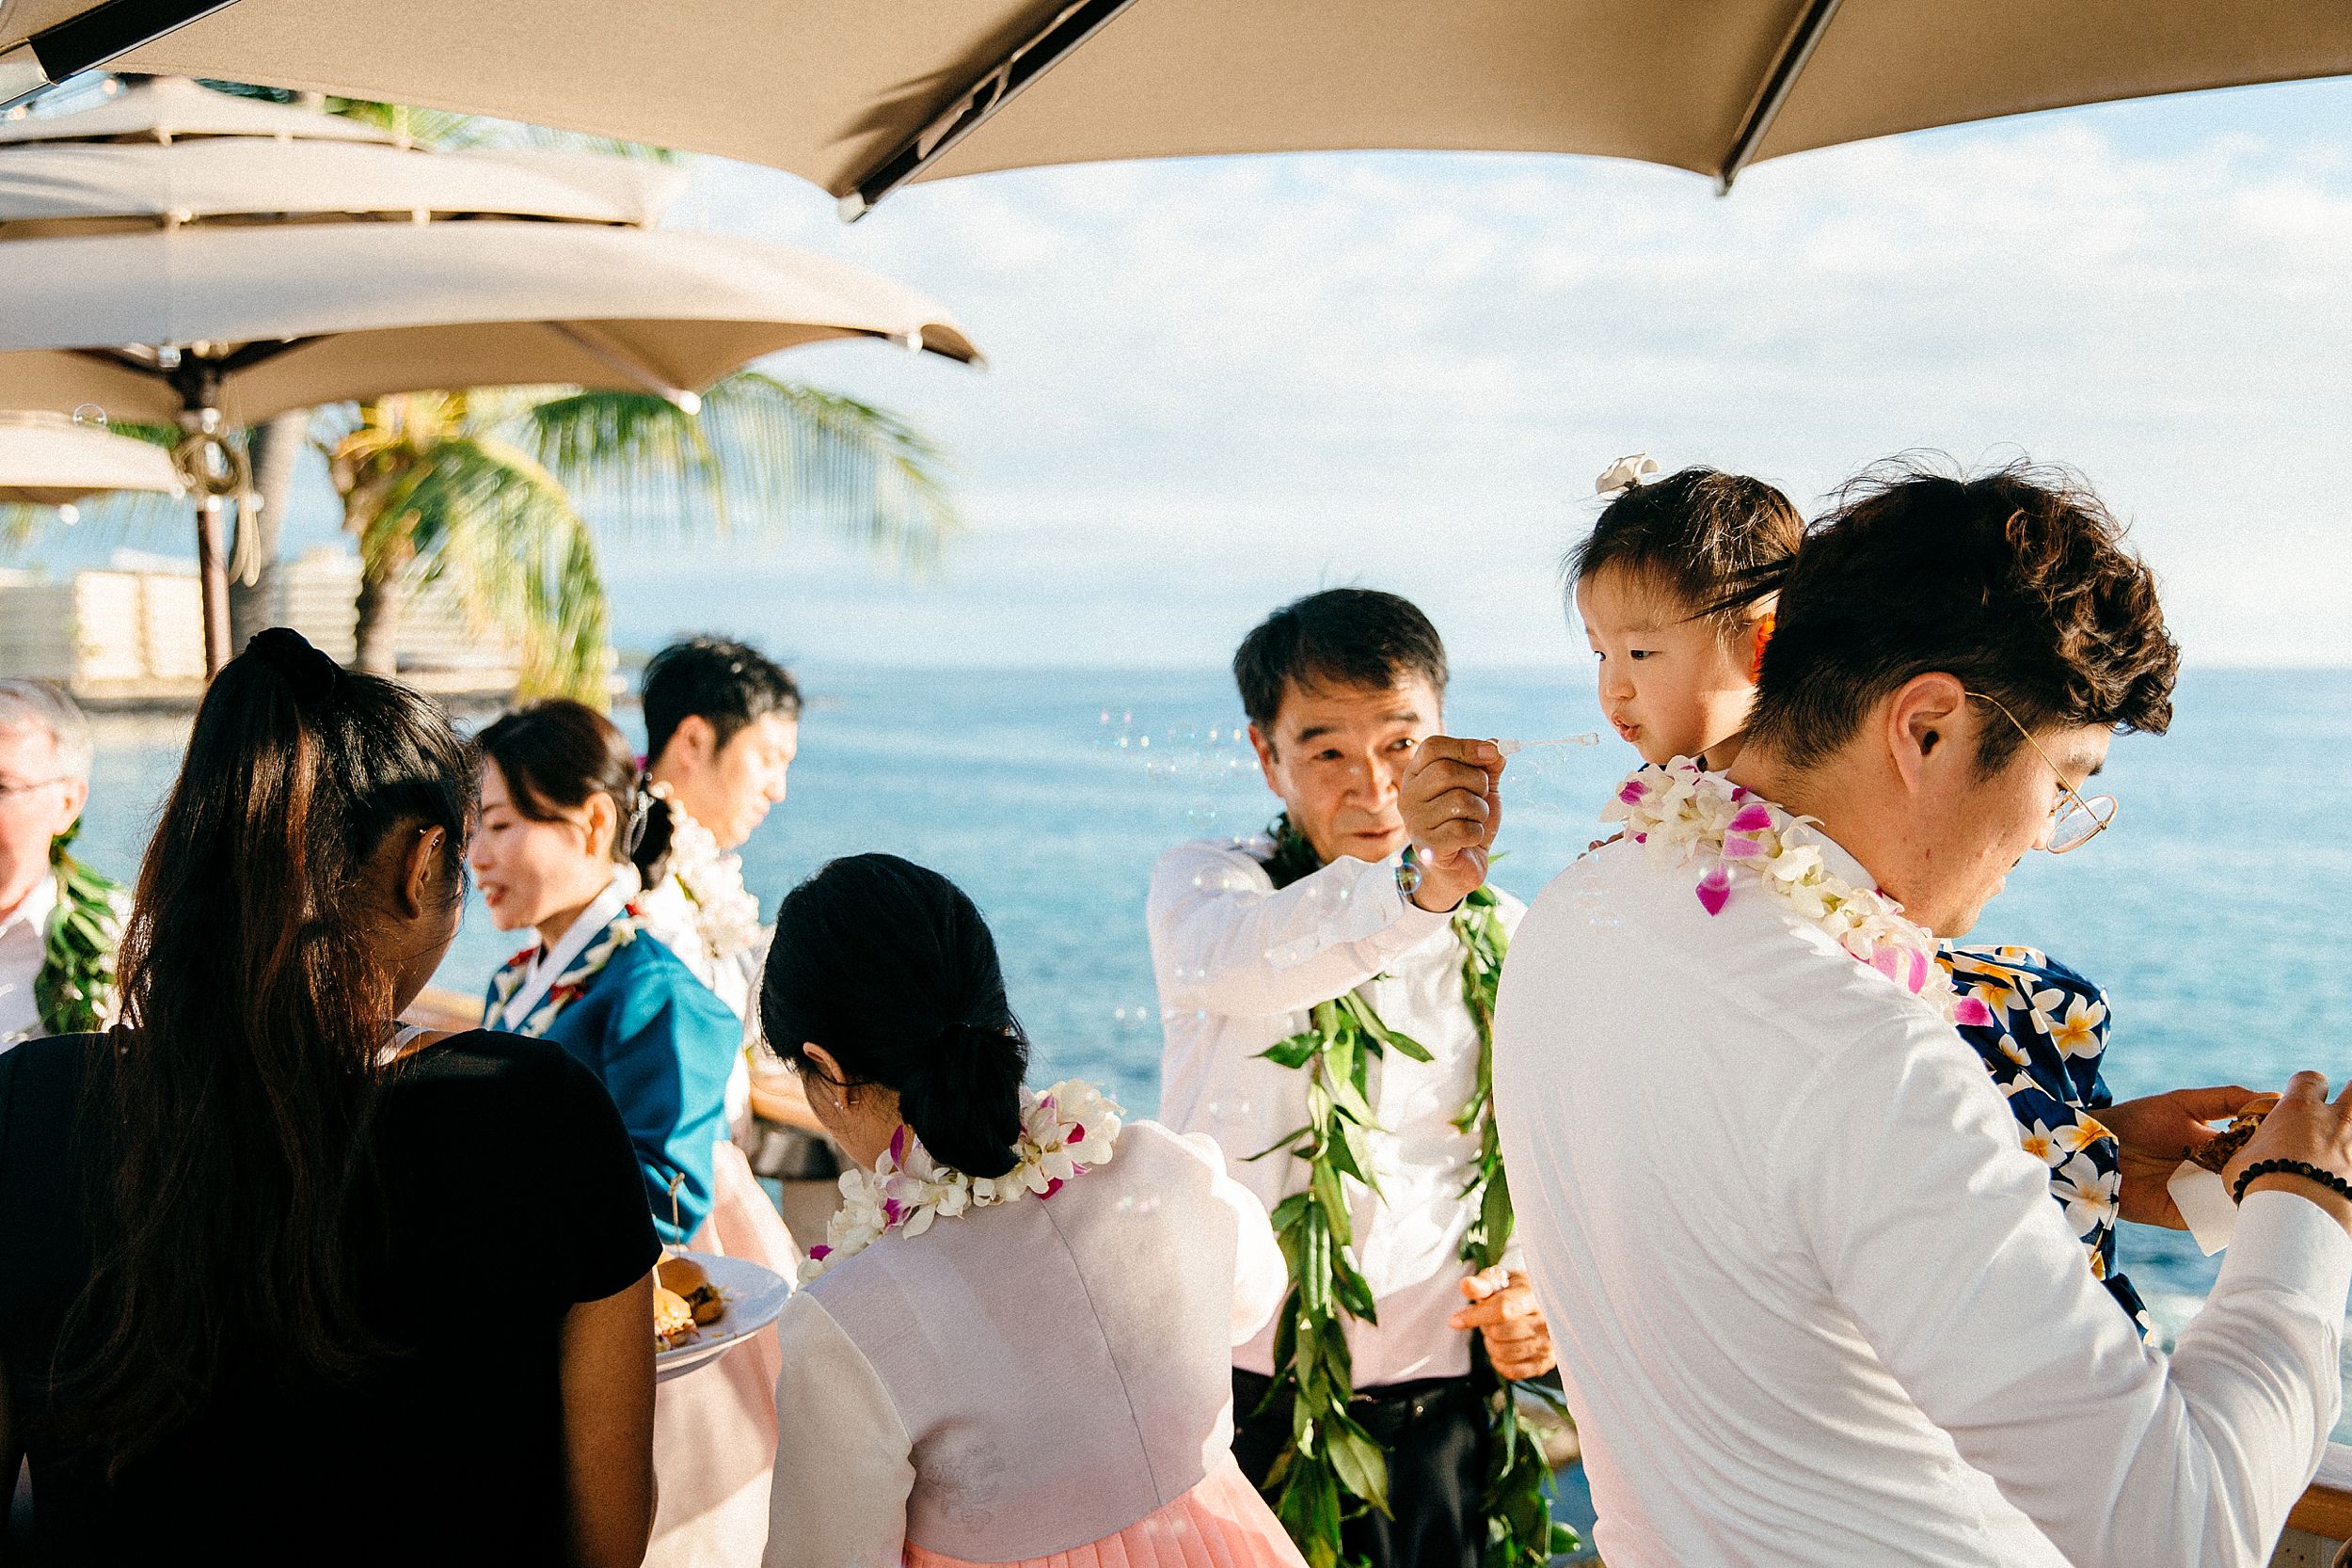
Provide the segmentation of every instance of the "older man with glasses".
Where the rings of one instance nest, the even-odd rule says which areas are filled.
[[[87,721],[68,696],[42,682],[0,679],[0,1053],[28,1038],[99,1027],[113,1020],[115,948],[119,936],[123,905],[119,889],[66,853],[87,799],[92,750]]]

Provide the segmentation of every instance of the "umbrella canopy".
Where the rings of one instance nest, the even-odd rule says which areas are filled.
[[[1094,159],[1315,149],[1422,148],[1593,153],[1659,162],[1729,181],[1755,160],[1913,129],[2073,104],[2226,86],[2352,72],[2352,7],[2303,0],[960,0],[957,5],[878,6],[870,0],[683,0],[659,7],[585,8],[574,0],[520,0],[489,8],[463,0],[119,0],[97,16],[91,0],[17,0],[0,24],[0,75],[13,45],[20,85],[151,39],[124,58],[131,69],[187,71],[501,116],[762,162],[801,174],[859,211],[904,180]]]
[[[646,227],[660,220],[686,178],[682,169],[613,158],[544,153],[426,153],[367,144],[208,137],[167,146],[74,143],[0,146],[0,239],[196,222],[378,219],[407,223],[491,215]]]
[[[210,376],[209,403],[231,424],[253,424],[285,410],[407,390],[559,382],[676,396],[697,391],[760,356],[814,341],[879,337],[967,362],[978,353],[946,310],[914,292],[854,266],[779,245],[701,233],[556,223],[474,222],[430,225],[308,224],[268,227],[196,227],[79,237],[0,240],[0,267],[12,280],[0,293],[0,406],[66,406],[95,401],[114,418],[169,420],[181,415],[189,377]]]
[[[168,453],[160,447],[73,422],[64,416],[39,412],[0,412],[0,503],[62,507],[92,495],[115,491],[173,492],[181,486]]]
[[[488,215],[648,226],[660,222],[687,180],[683,168],[642,160],[532,149],[486,149],[444,153],[416,150],[385,132],[342,116],[232,96],[176,77],[133,81],[104,100],[72,113],[0,119],[0,239],[193,222],[375,218],[407,223]]]
[[[180,465],[200,493],[199,556],[205,583],[208,654],[215,669],[227,658],[226,580],[219,564],[220,500],[243,490],[242,467],[218,438],[224,428],[321,404],[449,388],[555,383],[654,392],[691,407],[699,389],[773,351],[834,338],[879,337],[967,362],[977,353],[946,311],[915,293],[851,265],[773,244],[648,227],[670,198],[671,172],[623,160],[564,155],[467,156],[307,133],[330,118],[287,108],[258,135],[234,129],[238,109],[216,116],[181,92],[141,88],[0,146],[0,406],[102,405],[114,417],[177,421],[190,434]]]

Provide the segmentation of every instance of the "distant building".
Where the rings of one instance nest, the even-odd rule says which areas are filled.
[[[31,677],[57,682],[92,707],[191,705],[201,695],[203,681],[200,593],[192,562],[122,550],[103,568],[77,570],[68,580],[52,579],[44,572],[0,569],[0,677]],[[451,592],[437,584],[421,584],[406,596],[396,643],[403,679],[439,695],[504,698],[515,689],[519,665],[511,641],[473,630]],[[290,626],[342,663],[353,658],[359,569],[356,556],[331,546],[309,551],[280,567],[278,623]]]

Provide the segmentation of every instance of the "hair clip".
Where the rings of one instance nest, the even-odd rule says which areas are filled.
[[[623,848],[626,856],[633,861],[647,831],[652,798],[642,783],[633,795],[629,816],[623,832]]]
[[[1613,499],[1639,486],[1656,483],[1662,477],[1660,464],[1645,452],[1639,452],[1620,458],[1604,469],[1595,482],[1596,494],[1605,499]]]

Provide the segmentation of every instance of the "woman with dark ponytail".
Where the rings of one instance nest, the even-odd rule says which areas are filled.
[[[121,956],[122,1025],[20,1046],[0,1061],[0,1476],[30,1457],[37,1552],[76,1561],[636,1563],[652,1516],[650,1282],[657,1249],[622,1129],[599,1084],[557,1049],[508,1037],[404,1032],[393,1022],[432,974],[457,928],[474,798],[473,762],[437,705],[397,683],[343,672],[294,632],[264,631],[211,685],[142,868]],[[566,1223],[520,1237],[489,1234],[485,1211],[514,1204],[564,1212]]]
[[[1124,1568],[1304,1568],[1295,1548],[1232,1459],[1231,1353],[1273,1316],[1287,1277],[1263,1207],[1225,1175],[1216,1148],[1144,1120],[1122,1125],[1119,1108],[1083,1082],[1025,1090],[1028,1041],[1009,1008],[992,935],[973,902],[941,875],[879,853],[832,862],[783,902],[759,1003],[768,1041],[806,1078],[810,1102],[856,1167],[842,1179],[844,1200],[783,1315],[779,1434],[766,1556],[769,1568],[844,1566]]]

